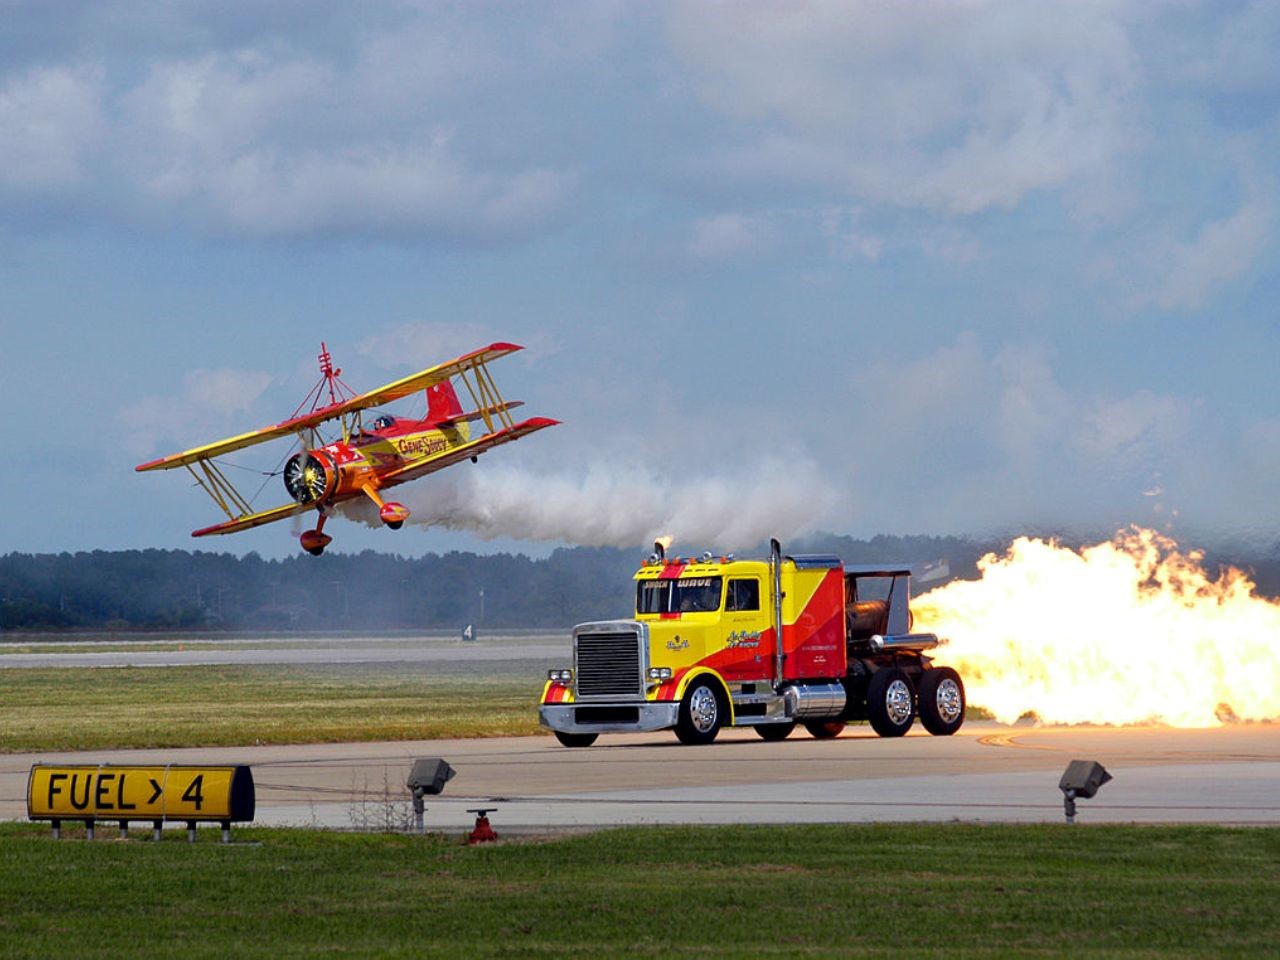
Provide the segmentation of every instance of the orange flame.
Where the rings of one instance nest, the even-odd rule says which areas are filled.
[[[674,537],[668,534],[655,538],[654,543],[660,545],[664,552],[669,549],[674,541]]]
[[[1132,528],[1105,542],[1076,551],[1044,539],[1018,538],[1002,558],[990,553],[979,562],[980,580],[953,582],[923,595],[913,605],[916,628],[950,638],[938,658],[961,672],[971,704],[987,708],[998,720],[1010,723],[1029,712],[1050,723],[1159,723],[1181,727],[1213,727],[1229,720],[1280,720],[1280,604],[1255,595],[1253,583],[1240,570],[1228,569],[1213,580],[1204,572],[1202,552],[1181,553],[1173,540],[1147,529]]]

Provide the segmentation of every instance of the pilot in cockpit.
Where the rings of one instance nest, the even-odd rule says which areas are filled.
[[[396,417],[389,415],[381,415],[373,423],[373,430],[378,431],[387,429],[395,425]]]

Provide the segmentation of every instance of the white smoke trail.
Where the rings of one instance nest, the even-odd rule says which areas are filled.
[[[752,547],[771,536],[787,538],[812,531],[834,501],[834,494],[813,463],[771,461],[727,475],[698,475],[680,466],[660,474],[647,468],[591,467],[581,474],[535,474],[512,466],[487,464],[477,469],[458,468],[388,492],[412,511],[409,523],[470,532],[484,539],[500,537],[537,541],[559,541],[577,545],[631,547],[648,543],[661,534],[674,534],[679,544],[700,548],[734,550]],[[376,509],[362,497],[339,507],[345,517],[378,526]]]

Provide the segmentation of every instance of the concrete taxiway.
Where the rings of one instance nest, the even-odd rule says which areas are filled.
[[[915,732],[902,739],[880,739],[865,727],[851,727],[837,740],[814,741],[801,731],[782,743],[765,743],[748,730],[726,730],[715,744],[702,747],[681,747],[670,734],[604,736],[588,749],[566,749],[550,737],[170,750],[144,750],[0,755],[0,818],[24,819],[26,779],[32,763],[242,763],[251,765],[257,790],[257,824],[379,829],[402,825],[410,816],[405,780],[415,757],[443,757],[457,772],[440,797],[428,798],[427,830],[451,832],[470,829],[474,807],[496,808],[490,818],[497,832],[513,834],[632,824],[721,823],[816,823],[894,821],[1063,822],[1063,805],[1057,782],[1070,759],[1098,760],[1114,777],[1093,799],[1079,801],[1077,822],[1280,824],[1280,724],[1237,725],[1214,729],[1013,727],[972,721],[954,737],[938,738]]]

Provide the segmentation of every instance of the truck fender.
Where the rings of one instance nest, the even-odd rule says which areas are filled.
[[[547,680],[544,685],[541,701],[542,704],[571,703],[575,701],[572,687],[552,680]]]
[[[724,702],[728,707],[728,720],[725,726],[733,726],[736,720],[734,710],[734,704],[726,683],[722,676],[712,668],[702,666],[692,668],[681,677],[676,689],[674,698],[677,702],[682,700],[690,684],[699,678],[710,677],[719,688]]]

